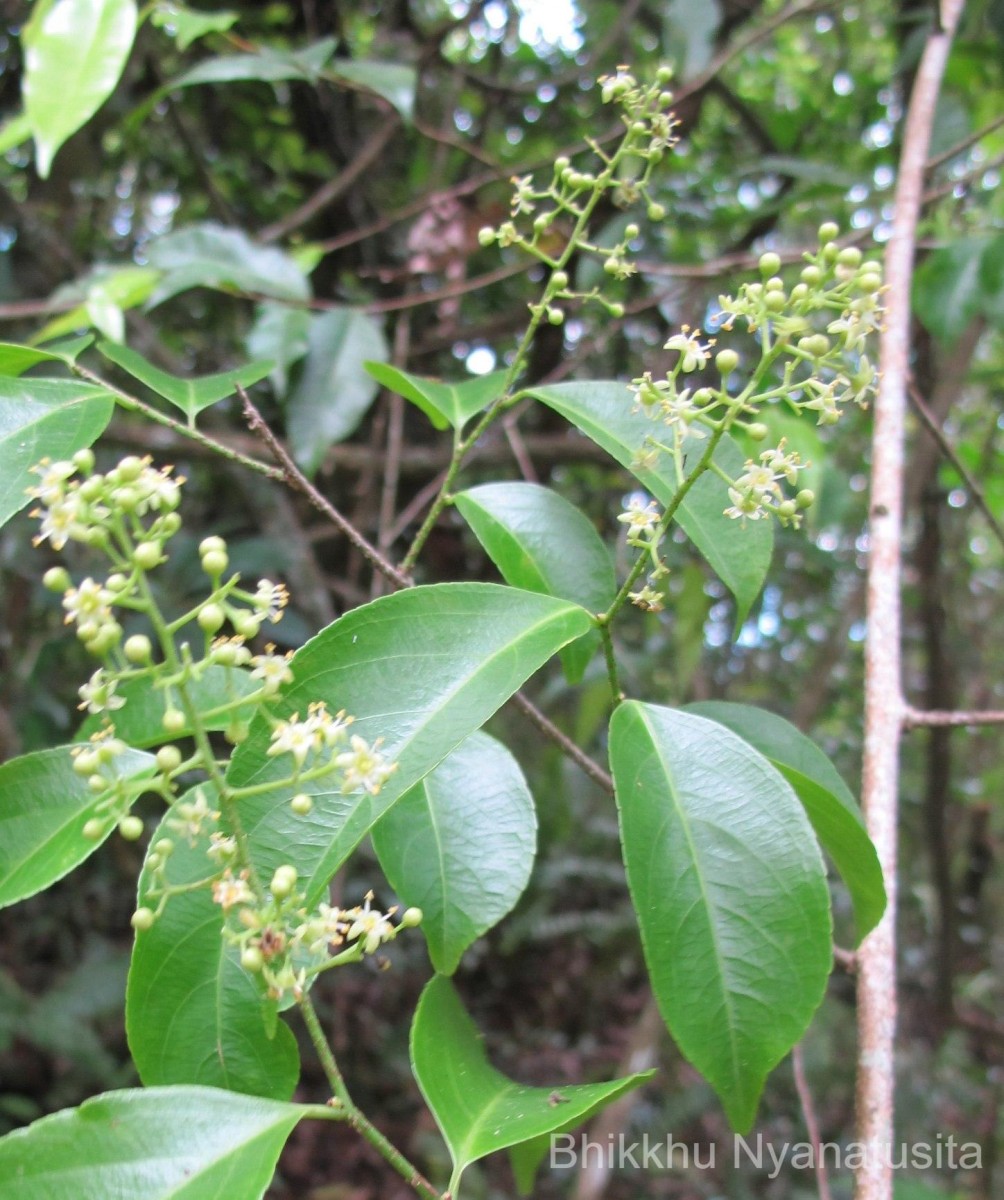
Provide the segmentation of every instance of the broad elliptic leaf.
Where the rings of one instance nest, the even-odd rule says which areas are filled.
[[[298,51],[283,51],[272,48],[264,48],[256,53],[221,56],[206,59],[164,86],[161,93],[195,85],[252,81],[273,83],[300,80],[316,85],[337,44],[335,38],[326,38]]]
[[[242,1096],[209,1087],[166,1087],[109,1092],[85,1101],[79,1108],[63,1110],[0,1138],[0,1178],[4,1194],[19,1200],[156,1200],[259,1200],[271,1181],[280,1152],[293,1128],[304,1116],[317,1115],[318,1109]]]
[[[209,665],[198,679],[188,684],[190,698],[202,715],[203,728],[212,731],[224,731],[235,716],[240,720],[248,720],[253,714],[253,707],[221,712],[222,707],[259,689],[261,684],[249,672],[239,668]],[[124,701],[123,707],[114,711],[114,722],[117,735],[133,747],[146,748],[162,744],[166,740],[162,719],[168,705],[164,690],[151,687],[149,680],[143,678],[123,681],[117,687],[115,697]],[[76,735],[76,741],[87,739],[103,727],[104,715],[94,715],[87,718]],[[186,720],[186,724],[171,734],[172,739],[191,736],[192,732]]]
[[[763,584],[770,562],[773,544],[772,525],[767,521],[743,523],[723,515],[730,502],[724,481],[710,471],[697,480],[680,505],[675,517],[684,532],[734,596],[737,609],[736,628],[744,621]],[[557,411],[625,466],[662,505],[669,505],[679,488],[671,458],[663,453],[652,468],[639,466],[637,460],[649,437],[658,434],[658,426],[637,410],[627,386],[620,382],[584,382],[533,388],[529,393]],[[715,462],[733,477],[741,473],[744,457],[728,437],[717,446]],[[703,443],[696,439],[687,459],[691,468],[703,451]]]
[[[151,308],[180,292],[199,287],[234,291],[293,301],[306,301],[311,293],[307,277],[291,256],[276,248],[255,243],[241,230],[207,222],[182,227],[151,242],[148,251],[149,265],[165,273],[148,302]]]
[[[512,910],[528,881],[536,850],[536,816],[531,795],[518,763],[504,745],[482,733],[473,734],[387,812],[373,829],[373,842],[386,877],[403,903],[423,909],[422,926],[434,968],[443,975],[452,975],[466,949]]]
[[[174,3],[169,0],[162,0],[155,6],[151,16],[151,23],[173,37],[179,50],[185,50],[193,42],[211,32],[226,32],[238,19],[238,14],[230,10],[223,10],[212,12],[200,12],[181,4]]]
[[[616,596],[617,584],[610,555],[589,519],[554,490],[530,483],[508,482],[482,485],[457,494],[455,504],[508,584],[574,601],[593,613],[605,612]],[[560,654],[569,682],[579,682],[599,643],[599,633],[594,630],[592,635],[566,646]]]
[[[29,503],[28,489],[38,480],[31,470],[42,458],[57,460],[70,458],[76,451],[91,445],[102,433],[112,416],[114,400],[110,393],[99,387],[71,380],[0,377],[0,525]]]
[[[74,133],[85,124],[114,90],[130,53],[137,25],[136,0],[53,0],[25,30],[23,94],[25,110],[35,140],[38,174],[47,179],[56,150]]]
[[[662,1014],[681,1051],[715,1088],[734,1127],[744,1133],[752,1124],[766,1076],[802,1036],[824,994],[832,960],[829,898],[823,861],[811,827],[789,784],[757,750],[718,723],[690,714],[630,700],[616,708],[610,726],[610,751],[628,880],[653,989]]]
[[[103,836],[95,840],[83,836],[83,827],[96,813],[103,796],[90,791],[85,778],[73,771],[72,747],[64,746],[19,756],[0,765],[0,908],[44,890],[89,857],[115,828],[111,823]],[[116,772],[123,778],[154,770],[153,756],[129,749],[116,760]]]
[[[68,302],[75,303],[75,307],[52,318],[32,339],[33,344],[46,343],[88,327],[97,326],[94,316],[104,309],[107,314],[118,310],[120,320],[122,312],[145,302],[161,277],[161,272],[150,268],[133,266],[110,268],[103,266],[89,271],[82,277],[58,288],[50,298],[54,306]]]
[[[981,311],[983,296],[980,281],[981,259],[992,239],[984,237],[964,237],[932,252],[918,265],[913,282],[913,307],[918,317],[932,335],[944,343],[951,343],[957,340],[969,324]]]
[[[267,303],[258,307],[255,321],[245,340],[247,351],[252,358],[271,361],[275,364],[270,374],[270,379],[277,395],[282,399],[288,391],[289,368],[306,354],[309,347],[309,335],[311,316],[308,310],[278,303]]]
[[[382,737],[381,751],[399,765],[375,797],[361,791],[344,795],[335,777],[240,800],[253,857],[264,876],[286,861],[296,866],[310,900],[317,901],[331,876],[387,810],[483,723],[553,654],[591,627],[589,615],[581,608],[552,598],[493,584],[461,583],[421,586],[381,598],[347,613],[299,649],[291,662],[294,678],[273,707],[274,716],[305,715],[309,704],[322,700],[333,714],[343,709],[356,718],[352,731],[371,741]],[[227,780],[235,786],[257,785],[287,776],[286,755],[268,757],[272,727],[261,717],[232,757]],[[289,800],[296,791],[308,791],[316,801],[310,814],[301,817],[290,811]]]
[[[490,1153],[563,1131],[586,1119],[588,1115],[650,1078],[654,1072],[639,1073],[607,1083],[550,1087],[531,1087],[518,1084],[493,1068],[487,1060],[480,1035],[450,982],[444,976],[434,976],[422,993],[411,1030],[411,1056],[413,1072],[448,1146],[455,1167],[448,1190],[455,1195],[464,1169]]]
[[[362,310],[346,307],[319,314],[312,319],[308,335],[308,351],[301,377],[287,403],[287,426],[296,460],[310,472],[319,468],[327,448],[351,435],[376,396],[378,387],[363,367],[366,360],[386,357],[388,350],[380,324]]]
[[[366,371],[385,388],[411,401],[425,413],[436,428],[443,430],[451,427],[460,432],[472,417],[485,409],[502,394],[507,372],[500,371],[472,378],[455,384],[407,373],[389,363],[368,361],[363,364]]]
[[[684,711],[708,718],[732,730],[767,758],[791,785],[802,804],[823,848],[833,861],[849,891],[854,908],[859,942],[878,922],[885,910],[886,896],[881,867],[858,806],[847,786],[828,758],[813,742],[787,721],[771,712],[745,705],[714,701],[689,704]]]
[[[93,342],[92,336],[85,336],[43,348],[13,343],[0,343],[0,376],[18,376],[38,364],[50,362],[65,365],[74,362],[77,356]]]
[[[159,369],[136,352],[125,346],[102,341],[97,348],[105,357],[182,411],[192,426],[197,413],[233,394],[238,386],[249,387],[263,379],[272,371],[274,363],[269,362],[254,362],[230,371],[198,377],[185,378],[172,375]]]
[[[144,1085],[201,1084],[283,1101],[291,1097],[299,1076],[299,1060],[295,1037],[280,1019],[271,1038],[266,1034],[262,994],[256,981],[241,968],[237,950],[222,940],[222,913],[208,886],[173,896],[151,929],[136,934],[126,994],[126,1028],[131,1053]],[[195,839],[194,845],[167,825],[168,814],[150,844],[169,836],[176,846],[169,860],[168,877],[173,885],[194,884],[218,874],[218,868],[207,856],[208,842],[205,836]],[[143,904],[150,874],[145,866],[138,885],[139,902]]]
[[[381,96],[394,106],[405,120],[410,122],[413,116],[417,76],[415,68],[406,64],[368,60],[339,58],[332,61],[329,68],[331,77],[337,82],[346,82],[354,87],[360,87]]]

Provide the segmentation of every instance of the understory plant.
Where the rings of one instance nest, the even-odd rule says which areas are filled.
[[[653,991],[676,1046],[713,1087],[736,1131],[750,1130],[766,1077],[807,1031],[834,961],[825,851],[851,896],[859,938],[875,926],[885,906],[881,872],[852,795],[824,754],[786,721],[764,710],[715,701],[675,708],[624,693],[617,630],[667,605],[676,533],[688,539],[733,596],[737,628],[750,612],[770,565],[774,523],[798,527],[816,499],[803,480],[808,464],[777,429],[776,413],[824,427],[873,394],[870,339],[880,320],[881,269],[827,222],[804,262],[789,270],[772,251],[759,257],[759,276],[719,299],[713,336],[697,320],[668,337],[665,369],[639,362],[633,379],[526,384],[527,363],[537,332],[589,307],[622,318],[639,226],[629,218],[610,239],[595,231],[597,213],[615,205],[652,224],[672,218],[649,192],[675,141],[668,70],[645,83],[624,68],[600,80],[601,98],[621,122],[617,141],[596,141],[580,162],[559,156],[548,178],[515,178],[508,217],[480,231],[480,245],[534,266],[543,282],[504,369],[461,381],[426,379],[375,359],[367,365],[374,381],[416,405],[453,444],[449,466],[398,566],[351,532],[394,591],[349,611],[289,655],[268,639],[288,600],[284,582],[240,579],[219,535],[198,542],[201,593],[185,611],[169,611],[157,578],[185,521],[184,479],[140,452],[115,460],[99,440],[117,406],[213,444],[195,423],[200,410],[265,377],[273,362],[198,380],[168,375],[108,335],[97,350],[132,379],[184,413],[183,423],[89,365],[90,338],[0,346],[4,519],[31,503],[40,552],[60,556],[44,577],[96,667],[80,688],[82,722],[72,742],[0,765],[0,903],[11,904],[50,887],[113,836],[144,843],[125,1008],[130,1051],[142,1086],[108,1093],[0,1139],[0,1176],[22,1200],[53,1196],[56,1177],[72,1170],[76,1197],[260,1197],[289,1133],[302,1120],[348,1122],[423,1196],[459,1197],[466,1167],[494,1151],[508,1150],[518,1186],[528,1192],[553,1134],[570,1130],[653,1073],[555,1088],[520,1086],[493,1068],[452,981],[466,950],[512,910],[532,873],[536,840],[535,806],[515,756],[482,727],[511,698],[615,799],[626,873]],[[449,1178],[428,1180],[355,1104],[310,997],[319,976],[354,965],[399,937],[424,937],[433,969],[411,1023],[411,1068],[453,1160]],[[611,494],[609,528],[626,538],[627,568],[618,576],[599,530],[558,491],[528,482],[463,483],[468,455],[490,427],[526,404],[544,405],[581,431],[634,478],[626,502]],[[556,655],[571,686],[600,665],[609,691],[608,774],[519,690]],[[504,582],[414,583],[436,523],[454,509],[469,526]],[[386,879],[343,904],[332,899],[331,883],[365,838],[371,838]],[[290,1102],[302,1074],[295,1026],[300,1025],[323,1070],[329,1093],[320,1103]],[[151,794],[164,806],[155,829],[133,810]],[[271,478],[311,486],[285,455]]]

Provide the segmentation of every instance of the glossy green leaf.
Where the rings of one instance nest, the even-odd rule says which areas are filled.
[[[449,981],[438,975],[427,984],[418,1005],[411,1032],[412,1070],[449,1148],[455,1166],[448,1190],[455,1195],[464,1169],[487,1154],[573,1127],[593,1112],[651,1077],[654,1072],[640,1073],[607,1083],[564,1086],[557,1088],[521,1086],[493,1068],[488,1061],[478,1031]]]
[[[25,110],[36,144],[37,172],[47,179],[54,154],[64,142],[88,121],[116,87],[132,47],[137,23],[136,0],[54,0],[25,28],[23,95]]]
[[[387,357],[388,351],[380,323],[361,310],[347,307],[325,312],[312,318],[308,336],[308,352],[300,380],[287,402],[287,426],[296,459],[309,471],[317,470],[328,448],[353,433],[377,394],[377,386],[363,368],[366,360]]]
[[[209,33],[224,32],[232,27],[238,19],[238,13],[228,10],[209,12],[196,11],[184,5],[162,1],[155,6],[151,16],[151,23],[173,37],[179,49],[184,50],[195,41]]]
[[[386,876],[403,903],[423,909],[422,928],[435,969],[443,975],[454,973],[465,950],[511,911],[528,882],[536,850],[536,817],[532,798],[518,763],[501,743],[482,733],[475,733],[397,802],[373,829],[373,842]]]
[[[730,503],[724,482],[710,471],[695,483],[677,510],[677,520],[684,532],[734,596],[737,608],[737,627],[743,622],[760,590],[769,568],[773,544],[773,529],[768,521],[742,523],[723,515]],[[561,414],[626,467],[661,504],[668,505],[678,489],[675,472],[669,456],[662,455],[653,469],[637,467],[636,458],[657,428],[644,414],[634,411],[633,399],[625,384],[613,381],[560,384],[531,389],[531,394]],[[741,472],[744,458],[732,441],[726,438],[719,446],[714,461],[734,477]],[[696,440],[690,456],[695,459],[701,454],[702,443]]]
[[[44,362],[51,362],[65,365],[74,361],[79,354],[90,345],[93,340],[92,336],[84,336],[42,349],[37,347],[13,343],[0,343],[0,376],[18,376],[33,367]]]
[[[196,415],[206,408],[233,394],[238,386],[249,387],[264,378],[273,368],[272,362],[253,362],[235,370],[198,377],[186,378],[174,376],[157,368],[137,353],[125,346],[103,342],[97,347],[105,357],[182,411],[192,425]]]
[[[460,583],[422,586],[381,598],[347,613],[302,647],[293,658],[294,683],[285,689],[274,710],[278,716],[305,712],[310,702],[324,701],[332,713],[343,709],[356,718],[353,730],[369,740],[383,738],[382,751],[399,764],[376,798],[364,793],[343,794],[339,788],[322,780],[306,785],[316,802],[309,816],[293,815],[287,802],[298,788],[283,787],[270,794],[241,800],[245,826],[259,870],[268,875],[283,861],[293,861],[311,899],[316,900],[337,868],[386,811],[494,713],[550,656],[591,627],[588,614],[580,608],[551,598],[492,584]],[[271,734],[269,723],[260,718],[234,754],[227,777],[238,787],[283,777],[288,765],[267,755]]]
[[[0,906],[8,905],[44,890],[89,857],[115,828],[111,825],[104,837],[97,839],[84,838],[83,827],[95,814],[102,797],[90,791],[84,778],[74,772],[70,746],[64,746],[19,756],[0,765]],[[152,771],[155,763],[151,755],[131,749],[116,760],[116,771],[124,778]]]
[[[255,1099],[204,1086],[111,1091],[84,1102],[79,1108],[63,1110],[0,1139],[0,1185],[12,1200],[126,1200],[259,1200],[270,1183],[281,1149],[298,1121],[315,1111],[308,1107]]]
[[[849,891],[854,908],[859,941],[877,924],[885,909],[886,897],[881,866],[858,807],[849,789],[826,755],[809,739],[783,718],[764,710],[745,705],[711,701],[688,705],[684,710],[715,721],[736,733],[768,759],[791,785],[802,804],[821,844],[833,861]]]
[[[150,265],[165,273],[149,300],[149,307],[154,307],[180,292],[199,287],[228,290],[294,301],[306,301],[310,293],[307,277],[291,256],[276,248],[255,243],[244,231],[206,222],[182,227],[150,243],[148,255]]]
[[[721,724],[690,714],[630,700],[616,708],[610,726],[610,760],[615,783],[627,875],[653,988],[662,1014],[681,1051],[715,1088],[733,1126],[742,1132],[751,1127],[766,1076],[802,1036],[824,994],[832,960],[829,899],[823,862],[811,827],[790,785],[760,753]]]
[[[277,303],[259,305],[254,325],[247,335],[246,348],[252,358],[272,361],[275,365],[269,377],[277,394],[281,398],[287,394],[289,368],[306,354],[309,347],[311,316],[308,310]]]
[[[161,277],[161,272],[148,267],[129,266],[116,268],[98,267],[81,278],[58,288],[51,297],[54,304],[73,301],[75,307],[52,318],[32,339],[33,344],[44,343],[95,325],[93,317],[102,306],[115,308],[123,312],[145,302]]]
[[[425,413],[436,428],[461,430],[473,416],[484,410],[501,395],[507,372],[499,371],[452,384],[408,373],[388,363],[367,361],[363,364],[367,372],[385,388],[411,401]]]
[[[281,1100],[290,1098],[299,1076],[299,1061],[295,1038],[286,1024],[279,1020],[273,1037],[266,1036],[261,992],[256,981],[241,968],[237,951],[222,940],[222,913],[208,886],[174,896],[151,929],[136,934],[126,994],[126,1026],[130,1052],[145,1085],[200,1084]],[[169,827],[166,816],[151,844],[164,835],[176,843],[169,861],[168,877],[173,885],[193,884],[215,875],[217,868],[207,855],[208,842],[202,837],[192,845]],[[148,872],[145,867],[137,887],[141,904],[148,885]]]
[[[523,481],[482,485],[460,493],[454,498],[457,507],[508,584],[570,600],[595,613],[605,612],[616,596],[617,584],[610,555],[590,521],[581,512],[553,490]],[[579,681],[599,644],[599,634],[595,629],[591,635],[564,648],[561,654],[567,677],[574,683]]]
[[[45,457],[56,460],[70,458],[77,450],[90,446],[102,433],[112,416],[114,401],[110,393],[99,387],[71,380],[0,377],[0,525],[29,503],[27,491],[37,480],[30,469]]]
[[[163,92],[196,85],[253,81],[270,83],[300,80],[315,84],[334,51],[337,40],[326,38],[299,51],[286,52],[272,48],[264,48],[256,53],[220,56],[207,59],[167,84]]]
[[[145,678],[123,681],[117,686],[116,697],[124,701],[124,706],[113,713],[116,734],[133,747],[144,748],[161,745],[168,738],[161,721],[168,706],[163,689],[153,689]],[[203,725],[207,730],[221,731],[227,728],[233,714],[216,711],[222,706],[257,690],[261,682],[252,678],[250,672],[241,669],[210,665],[198,680],[188,684],[191,699],[203,716]],[[105,719],[100,714],[87,717],[76,736],[76,740],[85,740],[102,728]],[[187,723],[170,735],[173,739],[190,736],[192,732]],[[250,719],[254,707],[239,709],[237,714],[240,719]]]
[[[337,82],[345,82],[354,87],[360,87],[381,96],[394,106],[405,120],[410,122],[413,117],[417,76],[415,68],[405,64],[358,59],[338,58],[330,64],[330,76]]]

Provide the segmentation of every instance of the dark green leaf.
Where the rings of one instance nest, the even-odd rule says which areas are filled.
[[[154,26],[164,29],[175,41],[180,50],[185,50],[193,42],[211,32],[225,32],[238,20],[238,14],[232,11],[200,12],[179,4],[161,1],[154,9],[150,19]]]
[[[388,363],[380,362],[366,362],[362,365],[374,379],[389,390],[413,402],[425,413],[436,428],[461,430],[473,416],[482,411],[501,395],[507,372],[501,371],[469,379],[455,385],[407,373]]]
[[[767,758],[791,785],[802,804],[820,842],[835,864],[850,893],[854,908],[859,941],[877,924],[885,909],[886,898],[880,863],[855,800],[841,777],[823,752],[791,724],[773,713],[746,705],[711,701],[688,705],[685,710],[715,721],[737,734]]]
[[[743,622],[759,592],[770,564],[774,536],[769,521],[742,523],[723,515],[730,503],[724,482],[710,471],[696,482],[677,511],[677,522],[733,594],[737,608],[737,627]],[[635,475],[638,480],[663,505],[669,504],[679,488],[670,457],[662,454],[654,469],[637,467],[636,459],[657,427],[635,408],[626,384],[615,382],[564,383],[531,390],[531,394],[564,416]],[[728,438],[717,449],[714,460],[733,477],[740,472],[745,458]],[[695,441],[691,457],[696,458],[701,452],[701,441]]]
[[[204,1086],[123,1090],[99,1095],[75,1109],[64,1110],[0,1139],[0,1178],[18,1200],[164,1200],[258,1200],[267,1188],[284,1142],[300,1119],[312,1111],[305,1107],[246,1097]]]
[[[653,988],[663,1017],[684,1055],[705,1075],[717,1092],[734,1127],[743,1132],[752,1125],[766,1075],[801,1038],[823,996],[832,961],[829,901],[824,867],[812,829],[791,787],[759,752],[720,724],[686,713],[632,701],[617,707],[610,725],[610,759],[615,782],[627,874]]]
[[[126,1024],[131,1053],[143,1082],[149,1086],[168,1084],[203,1084],[283,1101],[290,1097],[300,1074],[296,1040],[285,1022],[279,1021],[273,1038],[267,1038],[262,1013],[262,994],[255,980],[241,969],[238,952],[222,940],[222,912],[207,886],[173,896],[152,928],[136,935],[126,995]],[[167,836],[176,843],[167,868],[170,883],[181,886],[209,879],[217,870],[207,855],[208,842],[202,837],[192,845],[167,825],[168,814],[153,840]],[[148,885],[148,870],[144,868],[137,891],[142,904]]]
[[[332,713],[343,709],[357,718],[353,730],[370,740],[384,738],[381,749],[399,765],[376,798],[364,793],[343,794],[338,787],[321,779],[306,786],[316,803],[308,817],[291,814],[288,801],[298,788],[282,787],[270,794],[240,801],[254,857],[264,875],[288,860],[296,866],[310,898],[316,900],[335,871],[383,813],[481,725],[554,653],[590,628],[589,616],[583,609],[551,598],[492,584],[459,583],[416,587],[353,609],[297,651],[292,663],[295,679],[274,709],[277,716],[306,712],[309,702],[324,701]],[[267,757],[272,728],[262,718],[234,754],[227,779],[239,787],[285,776],[288,768],[279,759]]]
[[[410,122],[413,115],[417,77],[415,68],[404,64],[339,58],[331,62],[329,70],[334,80],[347,82],[354,87],[360,87],[384,97],[396,108],[404,119]]]
[[[448,1190],[455,1195],[465,1168],[490,1153],[568,1129],[604,1105],[650,1078],[653,1072],[637,1074],[608,1083],[567,1086],[557,1088],[521,1086],[494,1069],[487,1060],[481,1038],[448,979],[436,975],[425,988],[413,1021],[411,1037],[412,1066],[416,1079],[448,1145],[455,1166]]]
[[[914,275],[913,302],[916,314],[931,333],[943,343],[954,343],[980,311],[982,299],[980,272],[982,256],[989,244],[989,239],[980,236],[960,239],[928,255],[919,265]]]
[[[114,829],[112,824],[100,839],[85,838],[82,831],[103,797],[90,791],[85,778],[75,772],[69,745],[20,756],[0,765],[0,906],[8,905],[44,890],[89,857]],[[149,754],[130,749],[116,760],[116,771],[123,778],[153,771],[154,760]]]
[[[467,947],[509,913],[527,884],[535,856],[536,820],[532,797],[517,762],[502,744],[482,733],[474,733],[386,813],[373,830],[374,845],[387,878],[404,903],[423,909],[422,927],[434,967],[443,975],[452,975]]]
[[[284,52],[270,48],[256,53],[214,57],[203,61],[181,76],[169,82],[163,90],[168,91],[195,85],[246,81],[275,82],[300,80],[315,84],[334,51],[337,40],[326,38],[297,52]]]
[[[555,491],[525,481],[482,485],[457,494],[455,503],[508,584],[570,600],[595,613],[605,612],[616,596],[617,586],[610,555],[592,524],[583,514]],[[599,643],[599,634],[595,633],[562,649],[562,661],[570,682],[578,682]]]
[[[86,336],[42,349],[38,347],[11,343],[0,343],[0,376],[19,376],[31,368],[43,362],[53,362],[65,365],[73,362],[78,355],[92,343],[92,337]]]
[[[246,339],[246,347],[251,358],[272,361],[275,365],[269,376],[277,395],[281,398],[287,394],[289,367],[304,357],[309,347],[309,335],[311,316],[308,310],[277,303],[259,305],[255,322]]]

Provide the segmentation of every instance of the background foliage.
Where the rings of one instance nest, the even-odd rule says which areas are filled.
[[[238,4],[197,31],[167,7],[140,28],[121,81],[84,129],[37,153],[16,129],[24,67],[18,33],[32,6],[16,6],[0,45],[0,103],[12,116],[0,135],[0,313],[9,342],[92,325],[152,363],[151,371],[119,349],[93,365],[124,384],[138,375],[157,408],[242,452],[268,457],[211,377],[270,360],[277,365],[251,394],[326,495],[392,558],[402,552],[448,459],[447,435],[362,369],[367,359],[426,376],[478,378],[502,367],[536,293],[524,259],[480,247],[476,231],[506,215],[510,181],[599,136],[593,79],[619,64],[675,60],[681,140],[656,187],[669,219],[642,223],[639,273],[623,283],[624,317],[599,319],[587,308],[535,338],[530,372],[542,387],[580,378],[627,378],[662,365],[665,336],[683,321],[714,327],[717,298],[768,248],[797,263],[822,219],[835,218],[867,244],[885,239],[904,96],[931,11],[919,3],[645,3],[305,3]],[[909,477],[908,694],[930,707],[999,708],[1004,477],[1000,469],[1004,233],[1001,227],[1001,4],[970,4],[939,110],[916,295],[916,389],[955,449],[947,460],[916,413]],[[731,1171],[731,1134],[707,1087],[654,1033],[609,799],[509,709],[491,727],[515,751],[538,806],[540,858],[517,913],[468,953],[457,984],[503,1071],[528,1083],[611,1078],[640,1046],[663,1068],[621,1119],[630,1135],[719,1144],[720,1172],[628,1173],[609,1182],[609,1195],[798,1197],[814,1189],[809,1174]],[[1000,735],[929,730],[906,742],[900,1120],[905,1140],[933,1140],[936,1130],[984,1143],[984,1171],[966,1179],[935,1171],[900,1182],[905,1198],[990,1197],[1000,1185],[1001,1012]],[[736,633],[733,600],[688,547],[674,546],[668,611],[624,623],[624,687],[667,704],[726,700],[762,704],[814,735],[852,783],[858,774],[868,415],[853,413],[834,431],[780,429],[821,465],[811,485],[821,498],[805,531],[779,533],[769,582]],[[120,1007],[139,852],[119,840],[49,895],[0,914],[0,1127],[8,1128],[131,1081]],[[382,588],[363,557],[299,497],[263,483],[172,429],[118,412],[105,436],[106,454],[142,446],[189,477],[186,537],[161,577],[166,601],[191,597],[202,533],[224,533],[239,571],[289,579],[295,606],[274,635],[290,648]],[[0,751],[5,758],[65,741],[76,725],[76,685],[90,670],[40,577],[51,560],[23,552],[33,530],[23,513],[0,533]],[[398,943],[390,977],[354,968],[318,994],[360,1101],[431,1171],[441,1150],[407,1069],[406,1027],[427,970],[419,950]],[[462,479],[472,506],[480,483],[505,477],[556,484],[612,547],[630,480],[546,407],[535,404],[486,436]],[[394,1196],[399,1185],[346,1130],[304,1123],[288,1145],[270,1196]],[[824,1138],[837,1141],[852,1128],[853,986],[838,972],[803,1051]],[[602,757],[607,688],[596,659],[576,692],[555,667],[534,682],[538,701],[578,742]],[[420,566],[420,581],[498,579],[493,563],[457,515],[442,520]],[[799,1137],[804,1117],[789,1073],[773,1075],[758,1128],[778,1139]],[[500,1155],[467,1171],[471,1195],[508,1195],[509,1173]],[[378,869],[368,850],[350,865],[345,894],[369,887]],[[851,903],[836,889],[837,943],[853,944]],[[569,1194],[570,1180],[555,1173],[538,1183],[539,1196]],[[198,381],[174,396],[156,370]],[[626,219],[613,209],[602,217],[615,241]]]

